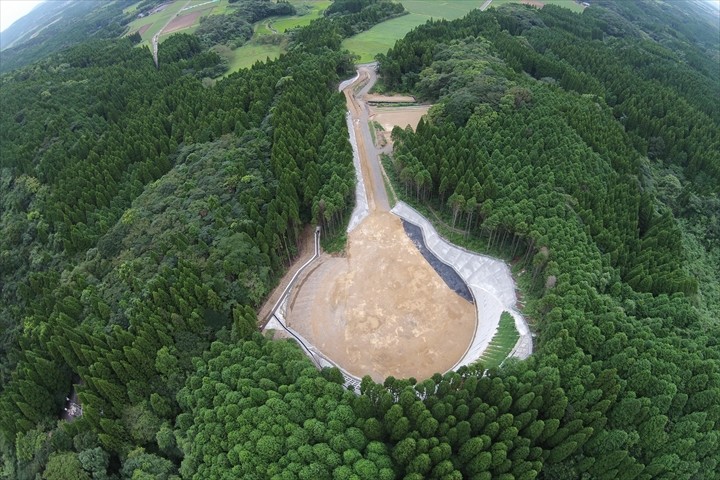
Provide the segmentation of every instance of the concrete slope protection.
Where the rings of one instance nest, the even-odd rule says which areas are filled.
[[[503,261],[487,256],[468,251],[449,242],[439,235],[431,223],[424,216],[400,200],[391,211],[404,220],[417,226],[422,232],[425,246],[434,256],[454,270],[464,281],[474,297],[477,310],[477,327],[471,343],[464,355],[452,369],[471,364],[481,358],[497,330],[501,314],[506,311],[512,315],[520,337],[510,355],[523,359],[528,357],[532,352],[532,338],[530,330],[525,320],[516,308],[517,300],[514,282],[508,265]]]

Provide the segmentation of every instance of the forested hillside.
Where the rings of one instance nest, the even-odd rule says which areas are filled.
[[[0,72],[6,72],[37,61],[49,55],[92,38],[99,39],[116,37],[124,32],[126,24],[131,20],[131,15],[123,15],[123,10],[135,2],[131,0],[116,0],[109,2],[102,0],[68,0],[66,1],[48,1],[39,5],[29,14],[16,22],[3,33],[3,38],[7,37],[10,41],[3,40],[0,67]]]
[[[481,364],[427,379],[387,379],[382,386],[365,377],[360,392],[345,391],[337,369],[318,371],[292,342],[270,340],[257,333],[256,310],[294,258],[304,225],[319,224],[327,237],[340,233],[354,200],[354,171],[339,80],[353,76],[350,54],[339,51],[341,37],[403,10],[381,1],[337,1],[329,16],[293,33],[294,48],[280,59],[236,73],[206,89],[200,80],[220,62],[194,35],[173,35],[161,45],[158,70],[147,47],[134,47],[131,39],[92,40],[0,77],[0,414],[0,479],[260,478],[341,479],[656,479],[715,478],[720,448],[720,200],[717,29],[679,8],[606,0],[578,15],[557,7],[508,6],[419,27],[378,60],[385,86],[437,103],[415,131],[395,129],[393,154],[385,163],[409,202],[433,209],[450,228],[464,232],[465,241],[512,261],[537,338],[535,355],[486,371]],[[70,422],[63,408],[74,391],[84,411]]]

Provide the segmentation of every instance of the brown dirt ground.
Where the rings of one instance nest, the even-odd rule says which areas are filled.
[[[141,26],[137,31],[137,32],[139,35],[143,35],[152,25],[152,23],[151,23]]]
[[[370,107],[371,119],[381,124],[386,131],[391,131],[393,127],[397,125],[404,129],[408,125],[415,129],[421,117],[426,114],[430,107],[429,105],[419,105],[421,106],[397,107]]]
[[[164,35],[186,28],[191,26],[195,23],[196,19],[202,15],[203,11],[196,11],[189,14],[181,16],[177,16],[162,30],[162,34]]]
[[[397,103],[415,102],[417,100],[412,96],[405,96],[395,95],[391,96],[375,94],[367,94],[365,99],[369,102]]]
[[[361,377],[368,374],[378,382],[391,375],[400,378],[414,377],[420,380],[450,369],[461,358],[471,341],[475,326],[475,309],[473,305],[449,289],[440,277],[425,260],[404,232],[399,218],[387,212],[374,212],[351,233],[346,257],[323,256],[321,262],[302,279],[291,295],[287,315],[290,325],[308,339],[324,354],[354,375]]]
[[[393,127],[397,125],[404,129],[408,125],[415,129],[421,117],[426,114],[431,105],[419,105],[421,106],[399,107],[369,107],[370,113],[370,119],[381,124],[384,130],[377,133],[378,145],[382,147],[391,142],[391,132]]]

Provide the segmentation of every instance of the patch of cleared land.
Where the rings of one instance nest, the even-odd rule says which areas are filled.
[[[423,380],[435,373],[450,370],[463,355],[472,340],[476,320],[475,306],[451,290],[423,257],[404,231],[399,218],[387,212],[374,212],[349,234],[346,257],[322,256],[291,294],[287,316],[290,326],[299,332],[328,357],[354,375],[361,377],[367,374],[378,382],[390,375],[400,378],[416,377]]]
[[[129,33],[133,33],[147,24],[152,25],[141,34],[143,42],[149,45],[154,35],[158,33],[167,23],[170,19],[174,17],[187,2],[182,0],[170,2],[161,10],[155,13],[135,20],[128,25]]]
[[[167,26],[163,31],[161,35],[167,35],[187,28],[193,25],[196,21],[201,16],[203,12],[199,11],[195,11],[185,15],[175,17]]]
[[[242,68],[249,68],[258,61],[265,62],[269,56],[271,60],[280,56],[285,50],[282,45],[263,44],[259,44],[251,42],[234,50],[218,51],[219,54],[228,60],[229,70],[223,75],[226,76]]]
[[[375,56],[392,48],[397,40],[405,36],[409,31],[431,19],[446,19],[451,20],[463,17],[472,10],[481,6],[485,2],[476,0],[403,0],[402,3],[409,14],[383,22],[364,32],[343,41],[343,47],[360,56],[360,63],[373,61]],[[550,3],[565,7],[575,12],[582,12],[585,8],[573,0],[493,0],[489,7],[494,7],[509,3],[532,3],[537,5]]]
[[[352,86],[345,89],[356,141],[369,212],[348,234],[346,255],[341,257],[324,254],[304,273],[291,293],[286,314],[289,325],[315,346],[323,354],[352,374],[361,377],[367,374],[379,382],[388,376],[424,379],[435,373],[449,370],[462,358],[472,341],[476,325],[476,310],[474,305],[453,291],[425,259],[404,231],[400,218],[390,213],[372,141],[367,128],[373,110],[367,108],[365,95],[374,81],[374,70],[363,68],[355,83],[357,94]],[[408,119],[411,124],[417,123],[418,115]],[[397,117],[403,124],[408,117]],[[394,107],[400,112],[408,107]]]
[[[386,132],[390,133],[394,126],[400,126],[402,129],[409,125],[414,129],[417,125],[421,117],[426,114],[431,105],[418,105],[416,106],[390,107],[369,107],[370,118],[380,124]]]
[[[199,19],[207,15],[225,13],[229,10],[229,0],[219,0],[215,1],[205,0],[172,0],[167,2],[161,10],[145,17],[137,18],[128,24],[128,35],[138,31],[144,43],[149,45],[153,36],[157,33],[167,24],[161,35],[162,40],[168,35],[180,31],[191,33],[199,24]],[[138,3],[128,8],[127,12],[136,11]],[[169,25],[167,22],[175,17]]]
[[[137,33],[142,36],[151,26],[151,24],[147,24],[145,25],[144,25],[137,30]]]
[[[405,0],[401,2],[409,14],[386,21],[375,26],[369,30],[347,39],[342,43],[343,47],[360,56],[360,62],[371,62],[378,53],[384,53],[393,46],[396,41],[405,36],[407,32],[431,19],[454,19],[462,17],[472,10],[479,7],[483,2],[476,0]]]

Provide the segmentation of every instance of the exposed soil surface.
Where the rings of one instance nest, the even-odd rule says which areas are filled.
[[[181,16],[177,16],[162,30],[162,34],[164,35],[192,26],[195,22],[198,17],[200,17],[203,12],[201,11],[197,11],[186,15]]]
[[[414,377],[420,380],[450,369],[462,357],[470,342],[475,328],[475,307],[451,289],[428,263],[405,233],[399,218],[387,212],[375,212],[368,217],[351,233],[346,257],[323,256],[318,264],[300,280],[290,297],[287,316],[291,326],[309,340],[324,354],[354,375],[361,377],[368,374],[378,382],[390,375],[400,378]]]
[[[152,23],[151,23],[141,26],[137,31],[137,32],[139,35],[143,35],[152,25]]]
[[[366,102],[396,103],[411,103],[417,100],[412,96],[403,96],[395,95],[391,96],[375,94],[366,94]]]
[[[414,130],[422,116],[426,114],[431,105],[419,105],[417,106],[393,107],[369,107],[370,113],[370,119],[375,121],[381,124],[386,132],[390,132],[394,126],[399,126],[404,129],[409,124]]]
[[[401,219],[390,213],[375,149],[369,134],[366,95],[375,80],[374,68],[361,68],[358,80],[345,91],[357,139],[362,172],[370,213],[349,235],[346,257],[335,257],[323,254],[317,263],[308,268],[291,293],[286,314],[289,325],[310,341],[324,354],[352,374],[361,377],[367,374],[378,382],[391,375],[400,378],[414,377],[421,380],[452,368],[465,352],[473,336],[476,322],[475,306],[453,291],[424,258],[404,231]],[[414,126],[422,114],[413,113],[417,119]]]

